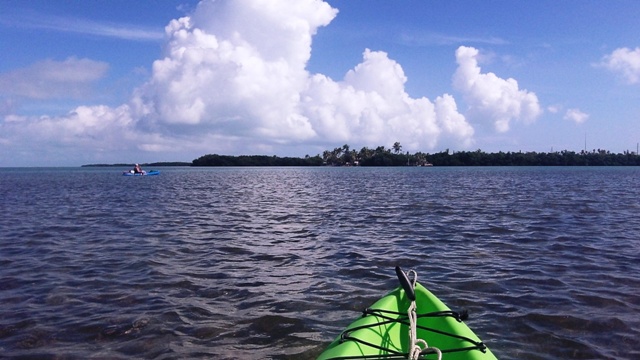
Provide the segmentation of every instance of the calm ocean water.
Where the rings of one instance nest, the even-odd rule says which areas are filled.
[[[468,324],[501,359],[640,359],[640,168],[320,168],[166,168],[156,177],[123,177],[119,168],[0,169],[0,357],[54,359],[183,359],[313,359],[364,308],[396,286],[394,265],[418,271],[419,280],[453,309],[469,309]]]

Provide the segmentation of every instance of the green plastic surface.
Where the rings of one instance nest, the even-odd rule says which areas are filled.
[[[367,324],[382,323],[374,326],[353,331],[348,335],[369,343],[378,345],[404,354],[408,353],[409,341],[409,328],[408,323],[393,322],[384,324],[386,320],[376,315],[368,315],[358,319],[346,327],[345,331]],[[447,350],[471,347],[475,345],[468,341],[428,330],[417,328],[417,338],[425,340],[429,346],[439,348],[443,353],[442,360],[473,359],[497,359],[487,347],[483,351],[476,349],[452,352],[446,352]],[[318,360],[337,359],[385,359],[402,357],[389,357],[395,353],[378,349],[353,340],[342,340],[339,335],[318,358]],[[444,317],[418,317],[418,325],[444,332],[462,336],[477,342],[482,341],[469,328],[466,324],[450,316]],[[369,309],[381,309],[398,312],[405,315],[387,315],[395,318],[405,317],[410,303],[405,294],[404,290],[397,288],[373,304]],[[417,314],[421,314],[450,310],[447,306],[428,290],[420,284],[416,284],[415,290],[416,296]],[[436,359],[437,355],[431,354],[422,358],[426,359]]]

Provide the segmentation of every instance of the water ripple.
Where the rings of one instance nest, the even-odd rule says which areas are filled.
[[[455,309],[469,309],[470,325],[501,359],[625,359],[640,358],[637,341],[640,336],[640,268],[640,227],[635,220],[639,206],[640,172],[632,168],[231,168],[213,169],[167,168],[157,177],[124,178],[111,169],[0,169],[0,229],[0,353],[9,358],[112,358],[313,359],[363,308],[397,285],[392,270],[396,264],[419,271],[419,280]]]

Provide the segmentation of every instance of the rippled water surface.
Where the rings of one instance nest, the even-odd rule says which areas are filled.
[[[469,309],[468,324],[500,359],[640,359],[640,168],[166,168],[156,177],[124,177],[114,168],[79,168],[75,169],[0,169],[0,355],[11,358],[75,359],[108,358],[313,359],[365,307],[396,286],[394,265],[418,271],[420,281],[454,309]]]

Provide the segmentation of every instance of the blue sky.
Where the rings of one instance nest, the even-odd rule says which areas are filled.
[[[90,163],[190,161],[204,154],[262,154],[288,156],[315,155],[347,143],[353,148],[387,146],[399,141],[406,151],[438,152],[443,150],[536,151],[584,150],[604,149],[616,152],[635,151],[640,138],[640,2],[634,0],[449,1],[303,0],[295,1],[188,1],[72,1],[0,0],[0,147],[0,166],[73,166]]]

